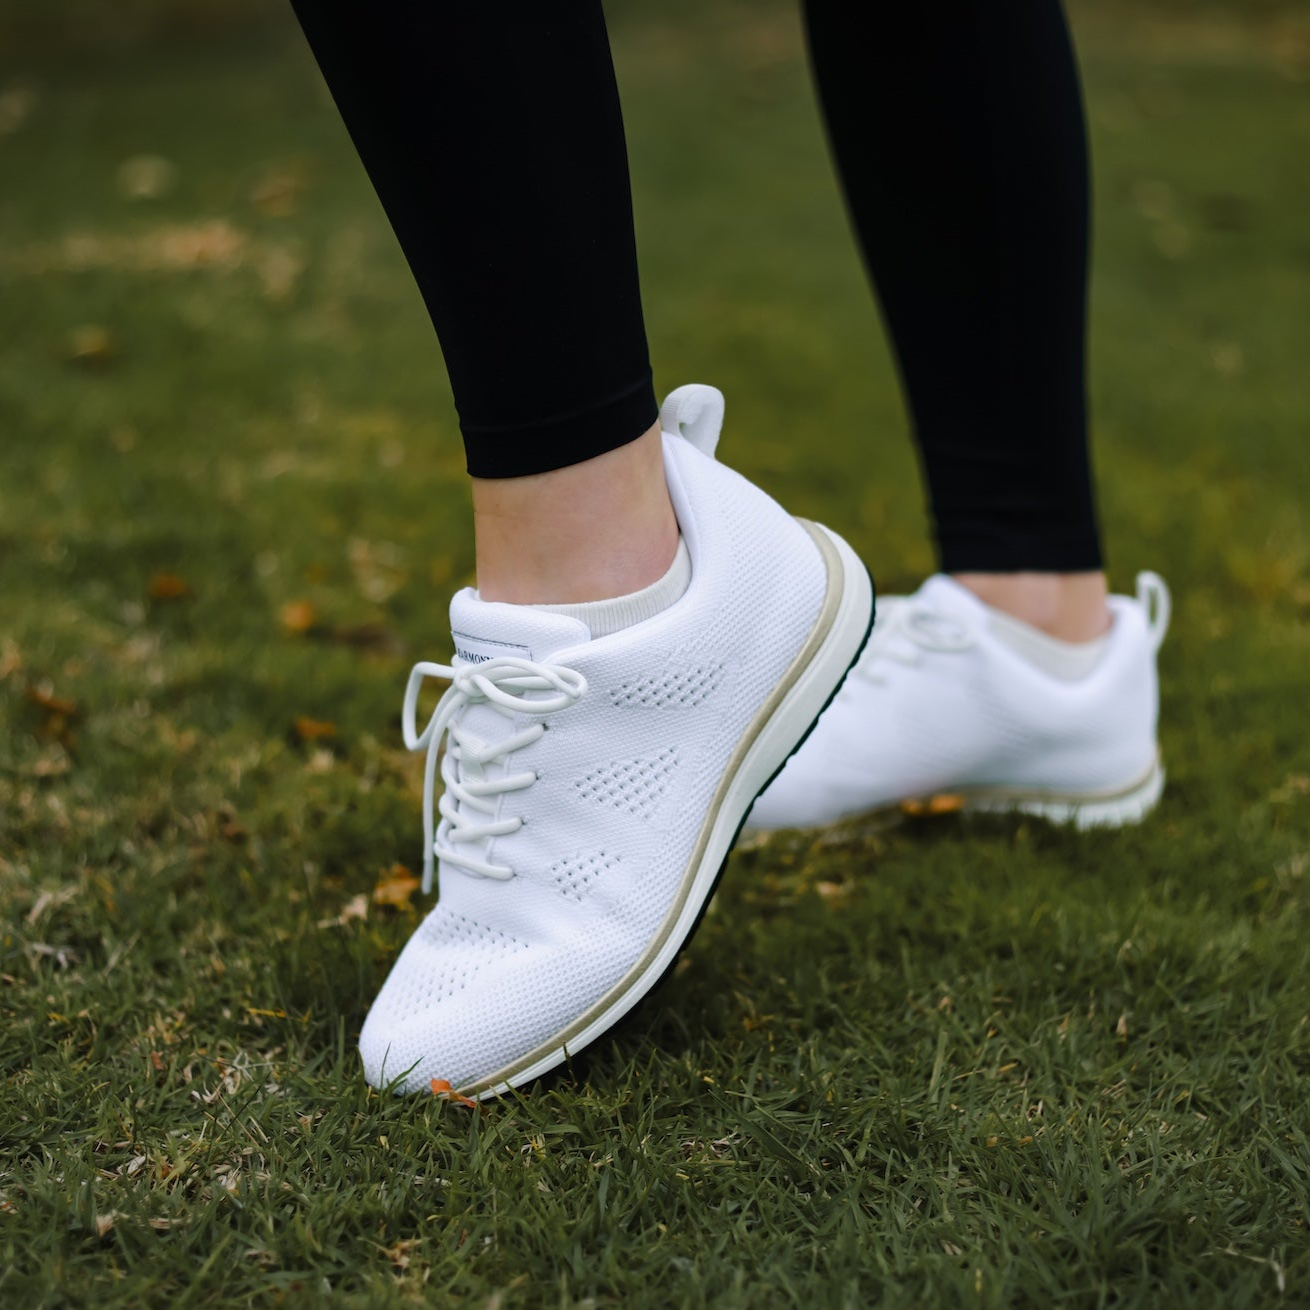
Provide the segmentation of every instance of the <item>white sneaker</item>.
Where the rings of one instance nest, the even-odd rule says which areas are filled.
[[[400,1091],[425,1090],[438,1078],[465,1095],[491,1096],[546,1072],[608,1030],[659,980],[695,927],[750,805],[818,716],[858,654],[871,624],[872,590],[865,568],[847,545],[825,529],[792,519],[765,494],[711,458],[723,413],[723,397],[711,387],[691,386],[674,391],[662,407],[666,477],[691,562],[692,578],[683,598],[653,618],[594,641],[576,617],[484,600],[467,588],[451,601],[454,667],[419,663],[412,672],[403,707],[407,745],[427,751],[425,838],[428,879],[438,856],[440,900],[407,944],[368,1015],[359,1041],[368,1080]],[[422,734],[414,720],[419,688],[427,675],[453,680]],[[432,795],[439,740],[447,733],[439,827],[433,835]]]
[[[865,653],[805,743],[754,806],[745,826],[752,830],[819,826],[885,807],[1016,810],[1083,827],[1121,825],[1142,819],[1162,795],[1164,776],[1156,741],[1158,698],[1156,655],[1169,623],[1169,593],[1162,579],[1145,571],[1137,576],[1138,597],[1110,596],[1113,625],[1095,667],[1080,677],[1061,677],[1038,666],[1001,634],[1016,627],[948,577],[933,576],[911,597],[879,597],[876,625]]]

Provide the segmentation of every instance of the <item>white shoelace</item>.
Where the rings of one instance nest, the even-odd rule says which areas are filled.
[[[878,599],[876,621],[864,654],[857,667],[857,674],[869,682],[882,683],[885,676],[878,667],[881,661],[888,659],[911,667],[919,662],[922,651],[949,653],[966,651],[975,643],[974,635],[964,623],[913,598],[894,597]]]
[[[561,711],[575,704],[587,690],[586,678],[570,668],[513,657],[498,657],[479,664],[451,666],[419,661],[411,672],[404,699],[402,723],[406,746],[413,751],[427,750],[423,794],[424,847],[423,892],[431,891],[435,856],[476,876],[501,880],[513,878],[513,869],[456,849],[458,845],[481,842],[518,831],[524,823],[520,816],[478,821],[476,814],[495,815],[499,795],[531,786],[537,779],[537,772],[521,772],[488,779],[485,767],[538,740],[548,727],[540,721],[495,742],[487,742],[460,726],[457,718],[466,707],[485,702],[509,720],[524,714],[543,716]],[[417,705],[420,688],[426,677],[451,680],[421,734],[417,729]],[[433,805],[436,764],[442,737],[448,732],[451,740],[442,762],[443,795],[440,803],[441,823],[434,831]],[[544,692],[554,695],[529,697]]]

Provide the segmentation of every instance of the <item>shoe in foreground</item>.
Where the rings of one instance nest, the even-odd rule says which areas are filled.
[[[1157,744],[1158,690],[1156,656],[1169,622],[1169,592],[1157,574],[1139,574],[1136,597],[1110,596],[1113,624],[1097,664],[1081,677],[1061,677],[1038,666],[1000,637],[994,612],[948,576],[931,577],[913,596],[880,598],[878,619],[865,652],[813,732],[753,808],[746,825],[753,831],[822,826],[890,806],[913,807],[947,797],[941,808],[1023,812],[1082,827],[1117,826],[1141,820],[1159,800],[1165,779]]]
[[[416,665],[405,699],[406,741],[427,753],[425,828],[429,878],[435,853],[440,899],[405,947],[367,1017],[359,1042],[369,1082],[398,1091],[426,1090],[439,1078],[464,1095],[491,1096],[546,1072],[611,1028],[665,974],[701,916],[744,817],[755,798],[813,724],[863,646],[872,619],[872,590],[866,571],[847,545],[824,528],[794,520],[758,489],[711,457],[722,416],[723,398],[711,388],[692,386],[673,392],[662,409],[666,476],[693,570],[687,593],[661,615],[595,641],[578,619],[527,607],[485,602],[467,588],[451,601],[454,665]],[[423,733],[415,720],[419,685],[429,675],[453,679]],[[447,735],[439,825],[433,834],[432,802],[439,739]]]

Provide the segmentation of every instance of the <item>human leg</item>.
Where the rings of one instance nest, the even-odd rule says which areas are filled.
[[[708,387],[684,388],[670,397],[654,432],[618,106],[599,3],[550,8],[519,3],[452,15],[449,7],[295,0],[300,17],[426,297],[445,352],[473,473],[479,588],[459,591],[450,605],[456,655],[450,666],[418,663],[405,694],[406,744],[426,753],[424,873],[440,879],[440,900],[408,943],[371,1010],[360,1038],[368,1078],[377,1085],[419,1091],[437,1077],[473,1094],[491,1094],[546,1071],[612,1026],[665,972],[699,919],[746,810],[834,693],[868,633],[873,601],[867,574],[846,545],[821,527],[800,523],[714,458],[723,400]],[[688,565],[678,595],[621,627],[608,622],[621,599],[630,612],[675,551]],[[418,721],[418,694],[428,675],[452,683],[425,726]],[[434,814],[438,758],[445,791]]]
[[[805,826],[947,790],[986,808],[1010,805],[1085,823],[1118,823],[1141,817],[1159,795],[1162,778],[1157,756],[1155,654],[1168,620],[1168,597],[1160,579],[1143,574],[1138,598],[1108,598],[1094,508],[1085,411],[1084,347],[1088,229],[1087,153],[1076,65],[1058,0],[950,0],[944,7],[884,6],[877,9],[875,42],[853,41],[850,9],[838,0],[807,0],[805,9],[813,66],[848,204],[899,362],[928,491],[943,573],[910,598],[883,597],[877,628],[862,663],[806,744],[751,813],[753,827]]]
[[[549,7],[520,3],[494,7],[345,0],[293,0],[294,7],[417,280],[439,336],[460,417],[473,489],[479,580],[487,597],[517,601],[591,600],[644,587],[669,567],[678,531],[664,486],[653,388],[640,301],[625,142],[613,69],[599,2]],[[574,525],[559,522],[561,507],[571,511]],[[601,475],[587,462],[603,455]]]
[[[1079,641],[1103,632],[1107,618],[1086,431],[1084,349],[1088,220],[1087,151],[1076,65],[1058,0],[877,7],[874,42],[852,41],[849,8],[837,0],[807,0],[805,11],[814,72],[851,216],[896,349],[922,462],[944,572],[954,575],[988,601],[1057,636]]]

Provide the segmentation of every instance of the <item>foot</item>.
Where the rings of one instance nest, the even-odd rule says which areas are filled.
[[[1110,596],[1112,626],[1088,660],[1079,659],[1079,646],[1055,641],[984,604],[967,589],[941,574],[929,579],[913,597],[880,597],[877,622],[864,655],[808,739],[753,808],[747,824],[753,830],[819,826],[888,806],[917,806],[940,797],[942,809],[1017,810],[1086,827],[1140,821],[1159,799],[1164,779],[1156,742],[1158,693],[1155,656],[1167,629],[1170,594],[1159,576],[1141,573],[1136,598]]]
[[[686,387],[670,395],[663,410],[665,474],[691,562],[691,581],[682,598],[655,617],[596,640],[578,618],[459,592],[450,606],[456,655],[451,667],[421,663],[412,672],[404,706],[407,744],[426,752],[425,872],[437,866],[439,901],[404,949],[366,1019],[360,1042],[368,1080],[397,1091],[425,1090],[439,1078],[464,1095],[491,1096],[551,1069],[611,1028],[664,974],[695,927],[750,804],[815,721],[857,655],[872,621],[872,592],[866,571],[845,543],[821,527],[793,520],[763,493],[711,458],[722,416],[722,397],[710,387]],[[421,734],[415,716],[419,687],[426,676],[450,678],[452,684]],[[432,805],[438,747],[447,735],[439,825],[434,835]]]

